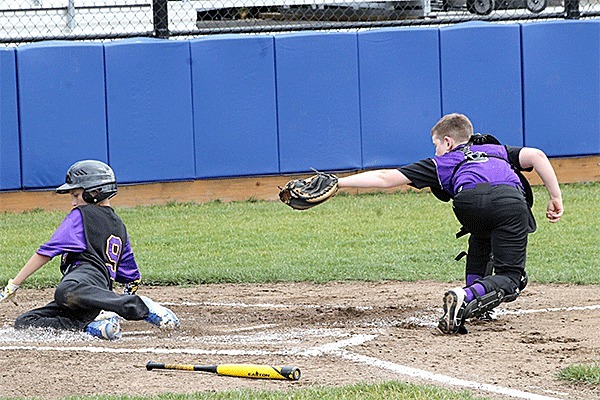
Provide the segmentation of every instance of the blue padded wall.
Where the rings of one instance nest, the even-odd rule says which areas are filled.
[[[444,114],[458,112],[467,115],[472,121],[476,132],[494,134],[501,142],[517,146],[523,145],[522,86],[521,69],[520,24],[497,24],[482,22],[469,22],[440,28],[441,67],[442,75],[442,105]]]
[[[532,24],[524,24],[522,28],[523,44],[523,53],[525,128],[526,145],[543,149],[550,156],[564,156],[600,154],[600,37],[599,33],[600,21],[557,21]]]
[[[309,32],[275,36],[275,43],[281,173],[308,172],[311,167],[322,170],[359,169],[362,165],[359,109],[357,33],[320,33]]]
[[[191,41],[196,157],[197,178],[236,176],[266,174],[274,174],[279,173],[278,154],[274,51],[274,41],[272,36],[219,35]]]
[[[189,41],[172,41],[148,38],[121,40],[105,44],[106,88],[108,119],[109,159],[121,183],[194,179],[195,174],[190,55]]]
[[[362,138],[363,142],[363,168],[404,165],[434,155],[430,134],[430,129],[441,116],[438,28],[391,28],[358,33]]]
[[[16,82],[16,53],[15,49],[0,49],[0,190],[13,189],[20,189],[21,185],[20,168],[20,157]]]
[[[67,169],[76,161],[84,159],[96,159],[107,162],[106,114],[105,110],[103,44],[71,42],[51,41],[20,46],[17,50],[18,90],[21,134],[22,168],[22,183],[24,188],[40,188],[55,187],[63,183]]]

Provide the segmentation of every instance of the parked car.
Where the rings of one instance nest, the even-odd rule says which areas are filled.
[[[443,0],[443,9],[446,10],[466,8],[470,13],[480,15],[488,15],[495,10],[518,9],[526,9],[533,13],[540,13],[548,6],[548,0]]]

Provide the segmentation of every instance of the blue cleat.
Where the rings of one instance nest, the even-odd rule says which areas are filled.
[[[92,336],[108,340],[117,340],[121,338],[121,327],[118,315],[112,317],[93,321],[86,326],[86,332]]]
[[[180,326],[179,320],[175,314],[169,309],[165,307],[160,305],[149,298],[145,296],[139,296],[145,303],[149,310],[148,316],[143,320],[149,323],[163,329],[174,329]]]

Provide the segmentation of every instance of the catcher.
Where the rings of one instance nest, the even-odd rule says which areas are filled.
[[[395,169],[384,169],[368,171],[334,180],[334,190],[325,184],[322,197],[312,188],[308,191],[310,198],[328,199],[340,188],[390,188],[407,184],[419,189],[429,187],[434,195],[442,201],[453,200],[453,212],[462,226],[460,234],[469,234],[465,286],[448,290],[443,297],[443,314],[437,326],[445,334],[466,333],[465,320],[484,316],[501,303],[515,300],[527,284],[525,269],[528,235],[536,230],[536,223],[530,208],[533,203],[531,188],[520,171],[533,169],[540,177],[549,195],[546,212],[546,216],[552,224],[560,219],[564,211],[561,192],[556,175],[545,153],[536,148],[504,146],[490,135],[474,135],[471,121],[463,114],[449,114],[442,117],[431,130],[432,141],[435,148],[435,156]],[[285,203],[288,196],[302,198],[304,181],[294,181],[287,184],[279,195]],[[308,178],[308,187],[314,181]]]
[[[55,256],[62,255],[60,267],[63,277],[55,290],[54,299],[45,306],[26,312],[16,318],[15,329],[34,327],[84,331],[93,336],[110,340],[120,339],[121,335],[120,319],[143,320],[161,328],[176,328],[180,322],[172,311],[156,303],[148,297],[135,295],[141,276],[133,254],[125,226],[110,205],[110,198],[117,194],[117,183],[113,170],[103,162],[92,160],[84,160],[71,165],[66,175],[66,183],[55,190],[60,194],[70,194],[73,208],[49,240],[38,249],[15,277],[11,279],[0,294],[0,302],[8,299],[16,304],[16,293],[22,283]],[[112,291],[114,281],[124,284],[124,294],[120,295]]]

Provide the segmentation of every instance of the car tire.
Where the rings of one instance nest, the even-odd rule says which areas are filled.
[[[546,0],[526,0],[526,3],[527,9],[533,13],[539,13],[543,11],[546,8],[547,2]]]
[[[495,6],[495,0],[467,0],[466,4],[469,12],[474,14],[483,15],[488,15],[494,10]],[[528,3],[533,0],[527,0]],[[545,0],[538,0],[543,1]]]

